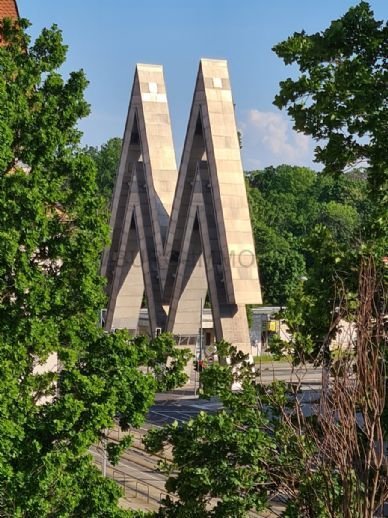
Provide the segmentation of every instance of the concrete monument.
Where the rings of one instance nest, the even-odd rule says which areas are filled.
[[[211,303],[216,341],[224,339],[248,351],[249,339],[245,305],[261,303],[260,287],[240,153],[231,89],[226,60],[201,59],[199,68],[179,173],[177,171],[162,66],[137,64],[124,136],[121,158],[113,196],[111,221],[112,239],[110,248],[105,251],[102,264],[102,274],[107,276],[109,301],[105,329],[127,328],[135,333],[144,292],[147,300],[151,332],[166,330],[178,335],[196,335],[200,326],[200,300],[203,304],[208,293]]]

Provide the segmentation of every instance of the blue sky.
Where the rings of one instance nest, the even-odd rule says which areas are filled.
[[[278,83],[293,73],[271,50],[274,44],[285,39],[295,31],[317,32],[327,27],[330,21],[339,17],[351,6],[357,4],[357,0],[274,0],[266,2],[262,0],[147,0],[126,0],[18,0],[20,14],[32,22],[30,33],[34,38],[42,28],[56,23],[62,30],[65,43],[69,45],[68,59],[63,73],[83,68],[90,82],[86,95],[92,109],[91,115],[79,124],[84,133],[83,142],[89,145],[100,145],[111,137],[122,136],[134,71],[136,62],[163,64],[178,164],[185,134],[198,64],[201,57],[228,59],[236,112],[237,123],[243,134],[243,166],[247,170],[285,163],[320,167],[312,162],[313,143],[308,137],[293,132],[287,116],[271,104],[278,90]],[[388,0],[372,0],[370,3],[378,19],[388,19]]]

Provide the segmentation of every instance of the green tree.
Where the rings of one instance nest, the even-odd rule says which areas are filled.
[[[108,205],[110,203],[113,192],[114,182],[117,172],[119,164],[121,150],[122,140],[121,138],[116,137],[110,139],[105,143],[100,146],[100,148],[91,146],[85,148],[84,150],[95,162],[97,169],[97,178],[96,178],[100,193],[106,200]]]
[[[156,390],[184,380],[180,372],[186,353],[174,350],[171,336],[159,337],[150,344],[143,338],[132,339],[124,331],[106,335],[98,326],[99,309],[104,306],[103,280],[99,274],[99,256],[107,241],[106,208],[96,182],[96,171],[91,159],[79,146],[80,134],[76,126],[78,119],[87,115],[89,110],[83,96],[87,81],[82,71],[71,73],[65,82],[57,70],[65,61],[66,51],[59,28],[45,29],[32,45],[25,31],[28,24],[24,19],[14,26],[10,20],[2,20],[0,32],[7,45],[0,48],[0,281],[0,515],[13,517],[130,516],[131,512],[120,509],[117,504],[121,491],[115,483],[102,477],[87,450],[118,420],[123,428],[139,425],[152,402]],[[57,354],[58,370],[38,373],[37,369],[53,354]],[[127,442],[109,449],[114,460]]]
[[[337,444],[337,450],[343,449],[349,459],[344,462],[343,481],[348,493],[358,500],[357,515],[368,517],[375,514],[377,476],[384,477],[379,470],[386,461],[376,450],[376,444],[381,449],[382,435],[387,433],[384,412],[386,405],[386,327],[383,322],[387,311],[387,290],[388,272],[384,262],[388,247],[388,161],[385,144],[388,125],[388,96],[386,85],[388,74],[388,22],[376,20],[368,3],[360,2],[322,32],[315,34],[297,33],[274,47],[275,52],[288,64],[296,64],[300,71],[299,78],[282,81],[275,103],[279,108],[285,108],[294,121],[294,128],[312,136],[317,142],[315,157],[324,164],[323,176],[328,180],[325,187],[333,185],[333,178],[346,178],[344,173],[358,164],[363,163],[362,174],[366,174],[366,199],[362,201],[355,195],[355,203],[364,207],[360,226],[354,212],[335,203],[328,204],[322,220],[330,220],[331,232],[321,224],[307,240],[311,275],[293,300],[286,315],[295,336],[293,346],[303,355],[307,352],[317,359],[322,359],[327,374],[331,366],[329,345],[337,330],[341,317],[356,323],[357,333],[355,356],[357,392],[347,392],[351,405],[358,405],[364,424],[360,427],[356,410],[343,421],[344,428],[350,425],[356,432],[353,438],[348,437],[342,447]],[[359,228],[358,239],[354,239],[351,247],[343,246],[343,235],[351,228]],[[333,423],[329,433],[330,439],[336,439],[339,423]],[[338,414],[347,415],[346,406],[343,399],[341,404],[336,406]],[[353,451],[361,451],[375,459],[372,463]],[[387,487],[380,489],[384,500],[387,496]],[[369,433],[367,444],[361,438]],[[370,427],[370,419],[375,421]]]
[[[325,31],[311,35],[297,33],[274,47],[274,52],[288,64],[297,64],[301,75],[296,79],[287,79],[280,84],[280,92],[274,100],[278,108],[285,108],[294,121],[294,128],[312,136],[318,144],[315,150],[316,160],[323,162],[322,184],[319,196],[326,196],[330,191],[335,197],[326,206],[320,217],[320,224],[306,240],[308,281],[304,285],[305,296],[296,298],[293,308],[298,305],[298,298],[303,301],[297,312],[287,316],[305,336],[310,335],[311,327],[317,329],[313,336],[315,354],[323,349],[328,342],[326,335],[329,322],[338,323],[340,317],[353,318],[350,309],[356,307],[359,302],[356,297],[360,257],[371,254],[375,259],[380,276],[386,276],[382,260],[388,247],[388,202],[387,193],[388,165],[385,140],[388,118],[386,80],[387,76],[388,23],[375,20],[369,5],[361,1],[341,18],[332,22]],[[343,174],[360,163],[364,164],[361,175],[366,177],[364,201],[350,184],[349,179],[354,180],[353,186],[360,185],[360,176]],[[349,199],[344,204],[337,186],[344,187]],[[344,307],[342,315],[333,315],[333,307]],[[384,312],[385,301],[379,301],[380,312]],[[349,302],[345,308],[341,302],[345,297]],[[350,199],[354,204],[352,210]]]
[[[387,76],[388,29],[387,22],[375,20],[370,6],[364,1],[353,7],[341,18],[332,22],[325,31],[308,36],[304,31],[297,33],[274,47],[274,52],[288,64],[297,64],[301,75],[295,80],[289,78],[280,84],[280,91],[274,100],[277,107],[286,109],[294,121],[294,128],[311,136],[319,142],[315,150],[316,160],[323,163],[325,172],[338,175],[357,164],[365,162],[369,188],[369,195],[384,211],[375,219],[373,227],[386,233],[387,197],[387,167],[386,138],[388,118],[386,80]]]
[[[285,306],[290,296],[305,274],[306,266],[304,257],[298,249],[297,240],[290,234],[282,235],[274,229],[264,224],[257,223],[255,226],[255,239],[258,252],[260,273],[260,278],[263,288],[263,297],[265,302]]]
[[[290,297],[294,292],[299,290],[300,280],[305,277],[310,278],[314,275],[311,271],[316,261],[311,251],[310,242],[320,229],[330,235],[340,248],[347,250],[360,241],[363,223],[368,212],[368,204],[366,198],[366,182],[364,178],[358,178],[354,173],[336,177],[330,177],[306,168],[285,165],[274,168],[269,167],[262,171],[256,171],[248,173],[248,197],[265,303],[287,305]]]
[[[322,413],[314,415],[315,404],[310,406],[297,387],[278,382],[264,385],[245,361],[244,355],[225,343],[216,344],[219,362],[207,367],[200,375],[204,397],[218,396],[222,403],[222,409],[211,413],[201,412],[197,417],[185,423],[173,423],[161,429],[153,429],[145,439],[146,448],[153,453],[167,451],[172,454],[172,463],[161,462],[160,467],[168,476],[166,487],[168,494],[156,516],[181,518],[192,517],[248,517],[251,510],[260,511],[270,507],[272,499],[284,505],[280,516],[291,518],[315,517],[324,518],[372,518],[388,496],[388,482],[386,478],[386,458],[383,453],[382,427],[379,420],[384,407],[384,389],[381,377],[376,377],[374,362],[378,361],[379,351],[369,347],[376,329],[369,325],[358,336],[359,348],[363,350],[354,363],[345,357],[332,377],[331,390],[323,394],[321,401]],[[357,313],[358,324],[364,319],[369,301],[366,297]],[[368,290],[373,287],[374,274],[361,280],[364,289]],[[232,381],[240,381],[241,389],[232,393]],[[355,381],[353,371],[355,366],[360,374]],[[305,415],[305,409],[313,411],[313,415]],[[367,269],[374,266],[365,263]]]
[[[306,234],[315,220],[318,209],[318,204],[316,198],[313,194],[313,188],[317,180],[317,174],[309,168],[284,165],[275,168],[270,166],[264,170],[250,173],[249,177],[250,185],[260,191],[265,201],[262,208],[262,212],[266,222],[283,235],[288,233],[298,237]]]
[[[228,344],[222,343],[217,345],[220,360],[200,373],[204,397],[219,396],[223,408],[211,414],[203,412],[186,423],[174,423],[161,429],[153,429],[145,439],[147,449],[155,453],[167,449],[173,453],[172,464],[161,463],[161,467],[169,477],[165,487],[169,493],[156,516],[177,518],[228,517],[248,518],[250,511],[259,512],[269,507],[274,496],[285,503],[282,517],[340,517],[342,489],[335,471],[330,471],[332,495],[326,495],[326,467],[319,463],[319,446],[307,432],[314,418],[306,422],[300,414],[299,404],[283,382],[276,382],[266,387],[257,383],[250,367],[244,363],[244,356]],[[233,393],[230,387],[234,380],[240,380],[242,389]],[[225,362],[224,355],[228,356],[230,363]],[[233,368],[239,364],[238,372]]]
[[[162,429],[153,429],[145,439],[148,450],[156,453],[172,445],[173,462],[162,466],[169,476],[166,486],[167,491],[178,499],[166,498],[157,515],[161,517],[190,517],[194,518],[211,517],[245,517],[250,509],[263,510],[267,505],[267,496],[270,479],[267,469],[275,450],[275,441],[266,431],[268,427],[268,418],[257,405],[256,390],[247,377],[243,392],[233,394],[230,389],[233,378],[232,365],[227,365],[224,361],[205,369],[201,375],[205,395],[219,395],[223,404],[223,409],[215,413],[201,412],[196,418],[180,424],[176,422]],[[245,358],[227,343],[220,343],[218,347],[218,355],[228,355],[234,365]]]

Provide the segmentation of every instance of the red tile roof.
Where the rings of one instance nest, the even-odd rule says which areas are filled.
[[[14,18],[18,18],[19,16],[16,0],[0,0],[0,19],[7,17]]]
[[[19,14],[17,5],[16,0],[0,0],[0,21],[4,18],[8,18],[17,19],[19,18]],[[4,42],[2,42],[2,37],[0,33],[0,46],[4,46]]]

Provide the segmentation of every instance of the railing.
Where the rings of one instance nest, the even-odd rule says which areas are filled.
[[[177,499],[174,495],[161,491],[159,487],[150,483],[143,481],[141,481],[114,467],[109,467],[108,472],[112,479],[123,488],[123,498],[128,501],[136,499],[144,499],[148,504],[153,503],[158,506],[161,502],[168,497],[172,500]]]

